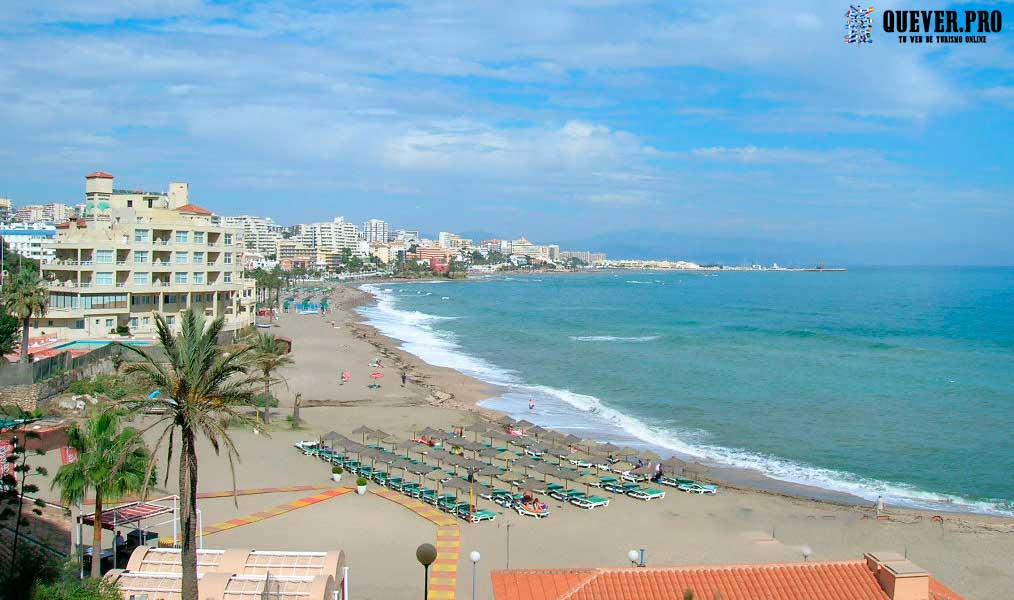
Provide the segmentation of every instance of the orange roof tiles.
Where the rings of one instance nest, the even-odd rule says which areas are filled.
[[[841,561],[837,562],[822,562],[691,567],[495,571],[491,574],[495,600],[682,600],[685,589],[693,589],[695,600],[830,600],[888,600],[888,596],[881,588],[864,561]],[[931,592],[936,591],[936,600],[962,600],[959,596],[931,578]]]
[[[186,204],[176,209],[177,211],[182,212],[197,214],[208,215],[214,214],[210,211],[194,204]]]
[[[97,171],[86,175],[86,179],[97,178],[110,179],[114,179],[114,176],[108,173],[101,171]]]

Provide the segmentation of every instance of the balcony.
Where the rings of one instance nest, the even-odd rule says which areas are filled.
[[[151,245],[160,246],[169,246],[171,242],[168,240],[153,240]]]
[[[116,264],[118,266],[124,266],[128,264],[128,262],[126,261],[116,261],[115,265]]]

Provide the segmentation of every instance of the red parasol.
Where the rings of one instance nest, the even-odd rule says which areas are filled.
[[[373,379],[378,379],[383,377],[384,376],[382,372],[376,371],[378,372],[374,372],[369,376]]]

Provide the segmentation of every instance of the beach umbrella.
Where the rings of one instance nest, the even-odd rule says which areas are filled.
[[[485,468],[489,464],[482,461],[474,459],[468,459],[463,466],[470,471],[476,471]]]
[[[621,449],[612,443],[607,442],[602,444],[597,445],[597,450],[605,454],[614,454]]]
[[[705,466],[699,463],[688,463],[684,468],[684,472],[691,474],[697,478],[703,478],[707,474],[709,469]]]
[[[431,437],[435,437],[442,432],[437,430],[430,427],[427,427],[418,432],[419,436]]]
[[[517,455],[510,451],[506,450],[499,453],[494,457],[498,460],[504,460],[505,464],[509,464],[509,461],[517,459]]]
[[[621,473],[630,471],[636,468],[636,465],[630,463],[625,461],[621,461],[612,465],[612,470]]]
[[[507,426],[511,426],[515,423],[514,419],[506,415],[496,420],[496,423]]]
[[[661,462],[664,467],[674,473],[678,472],[682,473],[685,467],[686,463],[683,461],[675,457],[671,457]]]
[[[646,465],[641,467],[636,468],[630,471],[631,474],[641,476],[650,476],[654,474],[654,469],[650,466]]]
[[[345,439],[344,436],[332,430],[327,433],[323,435],[321,439],[327,441],[336,441],[340,440]]]
[[[490,485],[492,485],[492,480],[494,476],[500,475],[503,471],[498,467],[491,465],[487,465],[487,466],[475,472],[476,475],[485,476],[489,476],[490,480]]]
[[[563,441],[567,444],[572,446],[577,445],[582,443],[582,439],[572,434],[568,434],[564,437]]]
[[[393,448],[400,450],[408,450],[415,447],[418,443],[413,440],[405,440],[395,444]]]
[[[624,447],[619,450],[617,454],[621,457],[625,459],[632,457],[638,457],[640,452],[635,449],[628,447]]]
[[[424,474],[424,479],[431,481],[440,482],[448,477],[447,473],[440,469],[435,469]]]
[[[535,425],[531,427],[526,431],[530,434],[528,435],[533,435],[538,438],[541,435],[549,431],[539,426]]]
[[[524,480],[526,477],[518,473],[511,471],[507,471],[509,472],[504,473],[499,476],[499,479],[506,482],[514,482]]]
[[[423,457],[429,453],[432,449],[429,445],[416,443],[413,447],[408,450],[411,452],[416,453]]]
[[[522,437],[517,437],[510,442],[517,446],[523,447],[527,447],[532,445],[535,443],[534,440]]]
[[[528,456],[524,456],[514,462],[512,466],[515,468],[520,467],[526,470],[541,464],[546,464],[542,461],[535,460],[533,457]]]
[[[523,431],[527,430],[529,428],[534,426],[534,424],[526,420],[522,419],[522,420],[515,422],[515,426],[519,428]]]
[[[364,425],[352,431],[353,434],[362,436],[363,443],[365,444],[366,436],[373,433],[372,429]]]
[[[450,453],[443,449],[438,448],[431,450],[426,457],[437,461],[438,464],[447,460],[452,456]]]
[[[370,436],[372,439],[376,439],[378,443],[382,440],[391,437],[391,435],[379,429],[375,429]]]
[[[496,449],[490,447],[486,447],[478,451],[478,455],[485,458],[494,458],[501,452]]]
[[[463,431],[472,432],[476,434],[474,439],[478,440],[479,434],[485,434],[489,426],[483,422],[477,422],[466,426],[462,428]]]
[[[589,462],[593,461],[595,459],[592,456],[583,452],[573,452],[564,457],[565,458],[570,461]]]
[[[595,476],[590,474],[579,476],[575,481],[586,485],[586,493],[590,493],[590,486],[593,484],[598,484],[599,478]]]
[[[487,432],[487,435],[491,440],[494,439],[502,441],[507,441],[513,437],[499,430],[492,429]]]

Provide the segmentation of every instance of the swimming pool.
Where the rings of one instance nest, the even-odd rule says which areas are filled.
[[[85,349],[89,350],[98,348],[107,345],[112,342],[104,340],[79,340],[75,341],[69,342],[54,347],[54,349]],[[155,342],[150,341],[130,340],[121,342],[122,344],[136,346],[146,346],[151,345]]]

